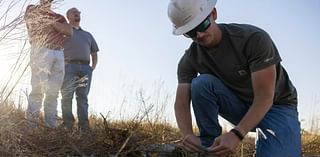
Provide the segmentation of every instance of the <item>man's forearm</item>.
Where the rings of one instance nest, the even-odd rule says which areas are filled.
[[[97,52],[92,52],[91,54],[92,62],[92,66],[91,66],[93,70],[96,68],[97,63],[98,59]]]
[[[239,131],[244,135],[246,134],[252,129],[262,120],[273,104],[274,92],[275,94],[276,71],[275,64],[264,69],[252,73],[252,85],[254,93],[254,97],[253,102],[251,106],[245,115],[237,126]]]
[[[55,22],[50,25],[57,31],[63,34],[68,36],[72,36],[73,35],[73,31],[72,26],[66,23],[63,23]]]
[[[245,115],[240,122],[236,127],[238,131],[239,131],[244,135],[245,135],[259,123],[264,117],[271,107],[273,103],[272,99],[264,98],[257,98],[255,99],[254,99],[253,103],[246,114]]]
[[[177,105],[176,103],[175,108],[175,114],[177,123],[180,130],[183,136],[185,136],[189,134],[193,134],[192,126],[192,122],[190,110],[190,107],[183,106],[181,105]]]

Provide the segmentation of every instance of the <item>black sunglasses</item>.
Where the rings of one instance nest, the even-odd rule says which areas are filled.
[[[189,38],[193,38],[197,36],[197,32],[203,32],[205,31],[210,27],[211,23],[210,18],[210,14],[205,20],[200,23],[200,24],[190,31],[186,33],[184,33],[184,37],[185,36]]]

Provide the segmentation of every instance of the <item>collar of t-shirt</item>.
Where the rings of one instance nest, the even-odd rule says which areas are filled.
[[[77,30],[81,30],[81,27],[79,27],[73,26],[73,28]]]

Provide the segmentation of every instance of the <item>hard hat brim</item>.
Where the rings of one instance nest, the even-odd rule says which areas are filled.
[[[186,24],[180,27],[176,28],[173,25],[173,34],[176,35],[181,35],[185,33],[186,33],[194,28],[202,22],[211,12],[214,8],[216,4],[217,0],[209,0],[208,3],[201,13],[201,14],[194,18],[193,20]]]

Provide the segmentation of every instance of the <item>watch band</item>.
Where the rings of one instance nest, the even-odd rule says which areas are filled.
[[[244,138],[244,137],[241,132],[233,128],[233,129],[230,130],[230,132],[234,133],[240,140],[241,142]]]

